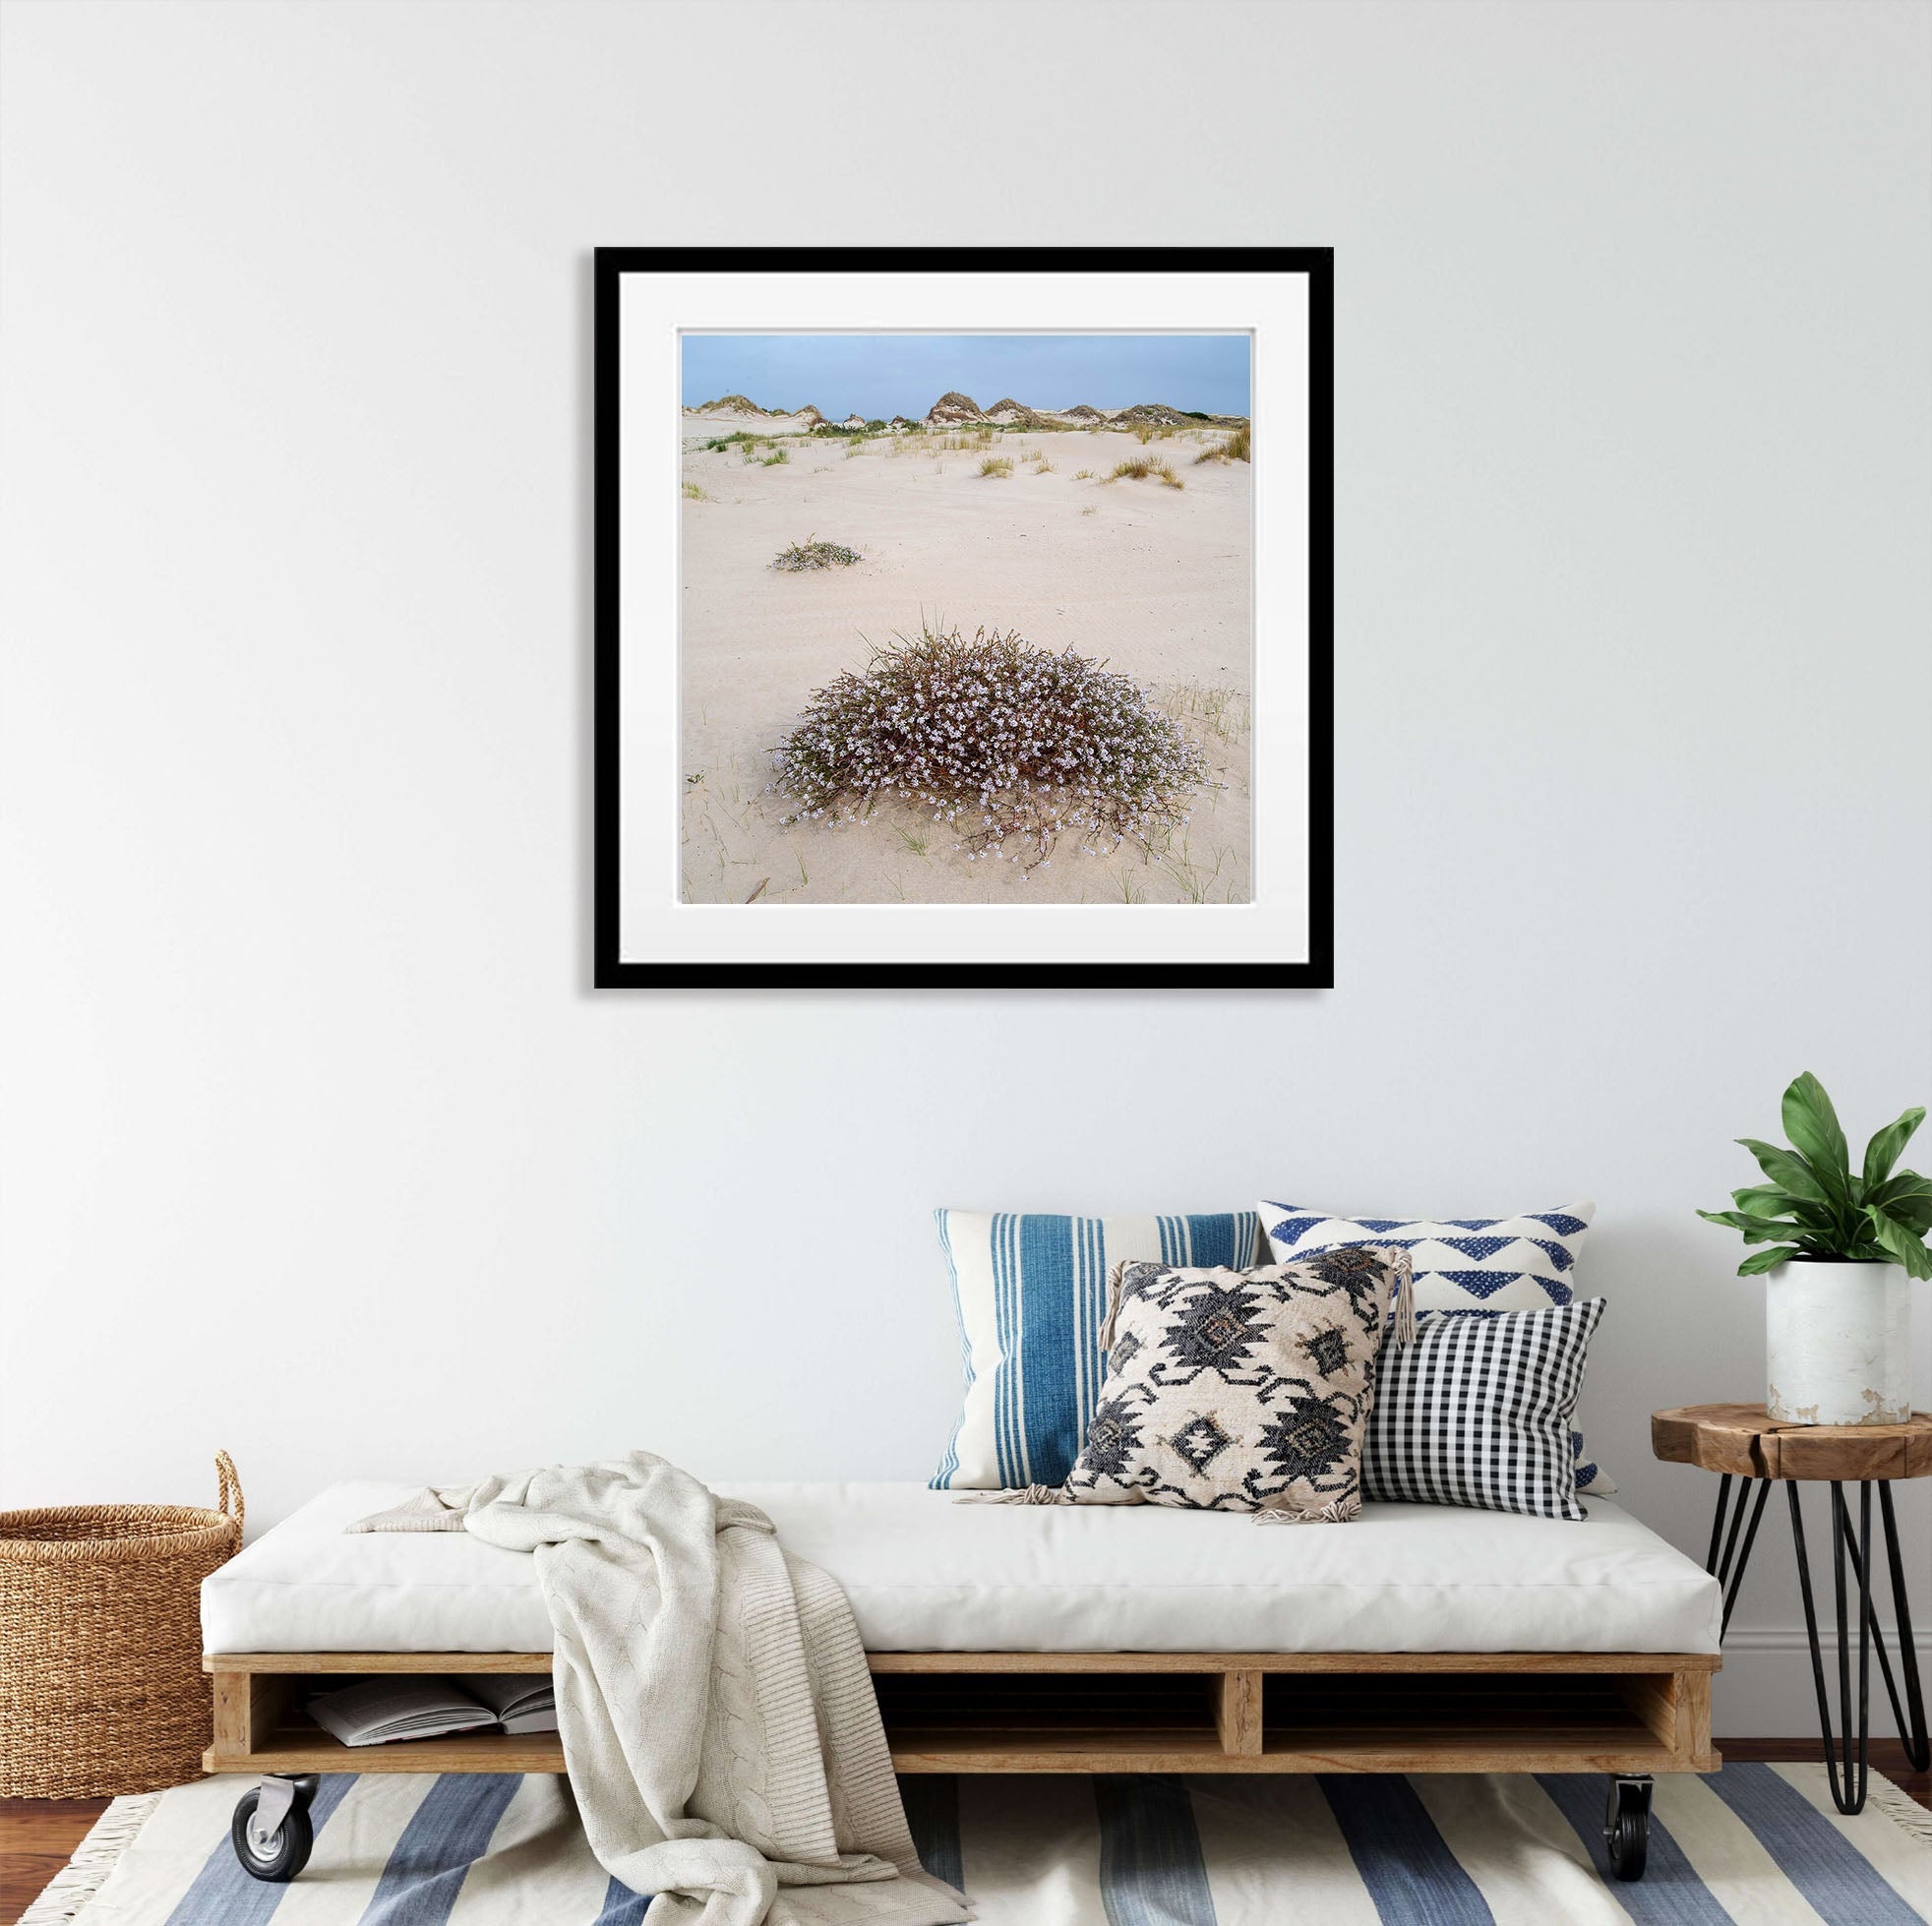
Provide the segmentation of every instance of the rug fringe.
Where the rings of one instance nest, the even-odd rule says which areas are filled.
[[[1918,1843],[1932,1847],[1932,1811],[1921,1805],[1902,1789],[1874,1772],[1868,1782],[1867,1805],[1879,1811]]]
[[[68,1863],[20,1917],[20,1926],[68,1926],[91,1900],[165,1795],[159,1791],[116,1798],[82,1840]]]

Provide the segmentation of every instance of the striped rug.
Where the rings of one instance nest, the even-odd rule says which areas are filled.
[[[1821,1766],[1739,1764],[1709,1779],[1678,1776],[1658,1780],[1648,1878],[1629,1886],[1608,1879],[1600,1836],[1606,1781],[1600,1776],[1064,1777],[913,1777],[903,1781],[916,1836],[929,1869],[967,1890],[985,1926],[1369,1926],[1370,1921],[1435,1926],[1578,1926],[1630,1920],[1683,1926],[1889,1926],[1932,1919],[1932,1816],[1874,1775],[1868,1810],[1851,1820],[1834,1812]],[[316,1851],[302,1879],[284,1888],[256,1883],[238,1869],[226,1838],[231,1807],[251,1779],[228,1777],[114,1803],[24,1926],[638,1926],[647,1902],[612,1882],[589,1856],[565,1781],[555,1776],[369,1775],[326,1777],[315,1805]]]

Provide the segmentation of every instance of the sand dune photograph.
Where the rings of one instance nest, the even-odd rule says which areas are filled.
[[[836,334],[686,333],[680,342],[679,664],[682,900],[695,904],[1231,905],[1250,899],[1252,442],[1248,333]]]

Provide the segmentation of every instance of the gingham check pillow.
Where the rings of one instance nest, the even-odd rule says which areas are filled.
[[[1587,1516],[1576,1495],[1571,1417],[1582,1384],[1590,1341],[1605,1307],[1602,1299],[1591,1297],[1561,1307],[1475,1316],[1453,1312],[1419,1312],[1413,1341],[1383,1347],[1362,1460],[1362,1487],[1369,1500],[1460,1505],[1576,1521]]]

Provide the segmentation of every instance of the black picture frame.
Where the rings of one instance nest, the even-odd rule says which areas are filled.
[[[1321,989],[1333,988],[1334,250],[1308,247],[1101,248],[685,248],[600,247],[594,250],[593,599],[593,986],[598,989],[755,988]],[[622,956],[619,918],[622,852],[620,689],[620,288],[625,274],[721,272],[767,275],[803,272],[998,274],[1030,271],[1211,275],[1270,273],[1305,274],[1308,284],[1308,447],[1307,853],[1309,955],[1278,964],[1245,962],[838,963],[642,961]]]

